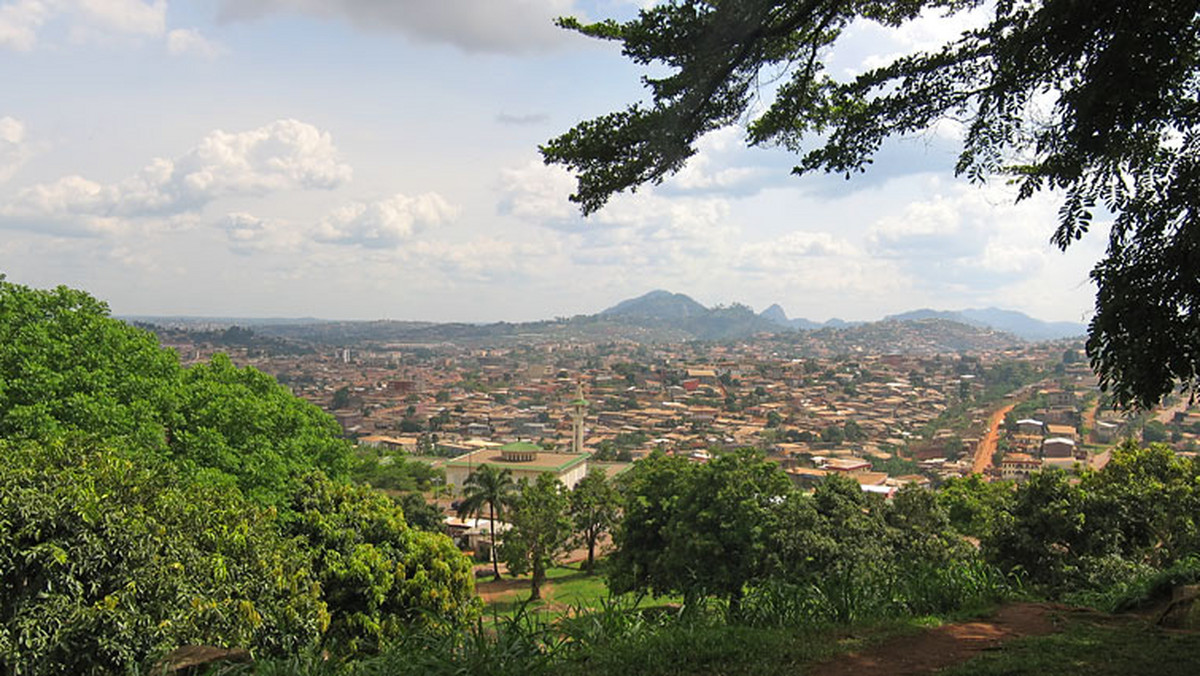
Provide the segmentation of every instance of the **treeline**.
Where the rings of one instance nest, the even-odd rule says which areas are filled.
[[[936,493],[909,485],[890,498],[863,492],[854,480],[831,476],[810,495],[797,490],[777,467],[750,451],[726,454],[702,466],[658,453],[638,463],[620,480],[624,516],[614,533],[615,552],[609,557],[607,572],[612,590],[682,595],[691,604],[708,597],[722,597],[734,619],[757,602],[803,614],[811,621],[838,621],[947,611],[1017,592],[1043,597],[1119,598],[1151,583],[1166,570],[1200,570],[1200,461],[1178,456],[1164,446],[1139,447],[1129,442],[1115,451],[1104,471],[1086,472],[1077,483],[1058,470],[1036,474],[1027,483],[985,482],[978,477],[950,481]]]
[[[33,290],[0,279],[0,674],[120,673],[144,667],[181,644],[247,648],[259,656],[311,653],[372,654],[413,628],[454,631],[479,614],[469,563],[445,536],[411,528],[400,505],[374,489],[349,482],[355,460],[335,421],[252,368],[237,368],[224,355],[187,369],[149,333],[111,318],[107,306],[85,293],[71,289]]]

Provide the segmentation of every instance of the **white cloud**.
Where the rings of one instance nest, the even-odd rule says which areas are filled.
[[[54,12],[52,2],[41,0],[17,0],[0,5],[0,47],[21,51],[30,51],[36,43],[38,31]]]
[[[390,248],[409,238],[422,229],[451,222],[457,215],[458,209],[452,206],[441,196],[435,193],[426,193],[414,197],[398,194],[382,200],[368,203],[355,203],[341,207],[320,222],[315,235],[318,240],[340,244],[360,245],[371,248]]]
[[[32,152],[27,138],[24,124],[19,120],[8,116],[0,118],[0,183],[4,182],[11,178],[31,156]]]
[[[575,181],[570,172],[559,166],[549,166],[537,160],[533,160],[521,167],[501,169],[501,185],[506,194],[500,210],[523,220],[534,223],[570,220],[577,212],[577,207],[567,199],[575,187]]]
[[[60,22],[66,26],[71,37],[78,42],[102,40],[112,36],[155,37],[163,35],[166,29],[167,0],[154,0],[147,2],[143,0],[13,0],[0,6],[0,47],[21,51],[31,51],[37,44],[40,32],[51,22]]]
[[[1041,274],[1054,263],[1047,225],[1053,223],[1056,204],[1052,195],[1039,195],[1017,204],[1011,191],[1004,187],[953,184],[922,201],[912,202],[897,215],[882,217],[869,231],[865,242],[873,255],[897,260],[916,277],[932,284],[942,283],[984,290]]]
[[[78,227],[81,234],[111,230],[114,219],[165,217],[197,212],[218,198],[239,195],[259,196],[274,192],[302,189],[332,189],[351,179],[351,168],[342,162],[329,134],[297,120],[279,120],[254,130],[236,133],[213,131],[194,148],[175,160],[155,159],[135,175],[117,183],[103,185],[79,176],[68,176],[51,183],[39,184],[23,189],[0,210],[0,226],[33,227],[49,223]]]
[[[887,27],[871,21],[859,19],[843,34],[843,40],[850,44],[841,43],[837,48],[848,51],[866,50],[858,64],[847,69],[850,76],[892,63],[895,59],[916,53],[937,51],[944,45],[958,39],[967,31],[984,26],[989,18],[992,8],[991,3],[982,3],[978,6],[948,15],[941,9],[925,9],[920,16],[897,27]]]
[[[793,267],[805,265],[804,259],[831,257],[846,257],[861,256],[863,252],[848,241],[837,238],[828,233],[818,232],[796,231],[770,241],[746,244],[741,247],[737,259],[737,266],[744,268],[753,268],[774,271],[785,270]]]
[[[370,30],[394,30],[419,41],[450,44],[469,52],[528,53],[558,46],[571,36],[553,25],[555,17],[580,14],[571,0],[438,0],[223,0],[222,17],[231,20],[252,18],[276,12],[294,12],[345,19],[358,27]]]
[[[212,60],[224,54],[226,50],[223,46],[207,39],[198,31],[194,29],[175,29],[167,32],[166,43],[168,52],[172,55],[178,56],[185,55],[196,55],[206,59]]]
[[[127,35],[158,36],[165,31],[167,4],[166,0],[154,0],[150,3],[139,0],[76,0],[75,3],[63,3],[68,7],[72,4],[76,5],[85,25],[106,31]]]
[[[282,221],[262,218],[243,212],[235,212],[226,215],[220,224],[227,236],[230,250],[237,254],[248,255],[263,252],[289,252],[297,250],[304,241],[304,237],[297,229]]]
[[[740,127],[732,126],[713,131],[700,138],[696,145],[698,153],[690,158],[685,166],[669,180],[671,185],[687,190],[726,190],[744,185],[763,172],[754,168],[742,166],[724,166],[743,158],[737,156],[744,151],[742,136],[743,131]]]

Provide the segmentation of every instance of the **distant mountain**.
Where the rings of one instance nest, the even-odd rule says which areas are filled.
[[[966,318],[994,328],[1012,333],[1027,340],[1050,340],[1083,336],[1087,331],[1087,327],[1083,324],[1071,322],[1046,322],[1028,316],[1020,312],[989,308],[985,309],[968,309],[960,312]]]
[[[844,328],[860,324],[860,322],[847,322],[837,318],[833,318],[823,323],[819,323],[803,318],[789,319],[780,304],[774,304],[758,314],[760,317],[779,326],[801,330],[815,330],[823,328]]]
[[[250,340],[270,351],[305,349],[304,345],[388,347],[403,344],[426,346],[446,344],[471,345],[526,344],[531,340],[627,340],[649,344],[699,340],[712,341],[738,340],[766,335],[814,354],[835,354],[856,351],[919,353],[989,349],[1018,343],[1022,340],[1041,340],[1082,335],[1085,328],[1079,324],[1042,322],[1018,312],[990,309],[952,312],[926,309],[895,315],[878,322],[849,322],[836,318],[820,323],[801,318],[790,318],[778,303],[757,314],[745,304],[735,303],[708,308],[684,294],[658,290],[623,301],[596,314],[521,323],[499,322],[484,324],[378,320],[374,321],[337,321],[294,319],[235,320],[241,327],[252,327],[252,332],[230,329],[228,320],[209,318],[171,318],[167,331],[178,328],[199,333],[212,342],[242,345]],[[271,338],[289,341],[288,345],[271,345]]]
[[[1045,322],[1016,311],[988,308],[986,309],[969,309],[958,311],[938,311],[930,309],[924,309],[888,316],[884,320],[902,322],[939,319],[957,322],[973,326],[994,329],[1007,332],[1026,340],[1034,341],[1076,337],[1086,333],[1086,327],[1081,324],[1066,322]]]
[[[707,308],[683,293],[673,293],[662,290],[656,290],[639,297],[622,301],[616,305],[600,312],[599,316],[608,316],[641,317],[668,320],[686,319],[705,316],[711,311]]]
[[[671,333],[684,335],[693,339],[720,340],[741,338],[756,334],[777,332],[780,327],[756,314],[747,306],[736,303],[729,306],[706,307],[684,294],[657,290],[639,297],[623,301],[595,315],[597,320],[621,323],[638,327],[654,334]]]
[[[981,350],[1004,349],[1021,344],[1021,339],[1007,332],[939,317],[925,317],[905,320],[888,320],[856,324],[843,328],[825,328],[803,334],[805,340],[813,341],[827,352],[846,354],[854,352],[916,354],[933,354]]]
[[[783,308],[778,304],[773,304],[758,314],[760,317],[767,320],[782,326],[790,326],[790,322]]]

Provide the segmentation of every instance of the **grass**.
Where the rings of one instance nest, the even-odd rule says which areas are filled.
[[[516,610],[523,606],[544,616],[557,616],[572,608],[594,608],[610,596],[602,574],[588,575],[577,565],[555,566],[547,571],[547,580],[542,587],[542,600],[535,602],[529,602],[530,592],[527,575],[515,578],[521,582],[521,586],[498,594],[485,605],[484,617],[511,617]]]
[[[1117,616],[1094,619],[1072,619],[1061,634],[1015,640],[997,649],[938,673],[942,676],[1008,676],[1020,674],[1054,674],[1058,676],[1118,676],[1141,675],[1168,676],[1194,676],[1200,672],[1200,633],[1163,630],[1141,619]]]
[[[676,624],[606,645],[601,649],[588,651],[584,659],[568,661],[560,665],[557,673],[584,676],[615,676],[636,673],[642,676],[694,676],[716,674],[731,676],[765,676],[779,674],[802,674],[809,665],[849,652],[859,650],[894,637],[912,634],[921,629],[917,622],[892,622],[853,630],[765,628],[730,625]]]

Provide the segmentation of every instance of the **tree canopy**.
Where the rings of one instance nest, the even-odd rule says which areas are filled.
[[[597,38],[621,42],[625,56],[642,65],[667,67],[667,75],[644,78],[651,100],[583,123],[541,147],[546,162],[562,164],[577,172],[579,189],[572,197],[586,214],[601,208],[614,193],[661,181],[684,166],[704,133],[746,120],[746,141],[752,145],[778,145],[801,155],[795,174],[821,170],[847,175],[864,171],[887,137],[923,132],[946,118],[964,121],[965,133],[954,171],[979,183],[997,175],[1016,182],[1021,200],[1048,188],[1061,192],[1063,200],[1052,242],[1064,249],[1088,232],[1097,216],[1113,218],[1106,254],[1090,273],[1099,288],[1086,349],[1093,366],[1119,403],[1152,407],[1179,384],[1194,392],[1200,385],[1200,195],[1200,1],[1152,1],[1002,0],[988,4],[988,22],[931,51],[905,56],[848,80],[838,80],[823,64],[844,28],[857,19],[898,27],[930,11],[951,15],[985,6],[982,0],[678,0],[645,9],[629,22],[560,20],[560,25]],[[760,84],[767,76],[778,77],[772,100],[751,120],[752,106],[767,96]]]
[[[83,292],[70,289],[36,290],[6,282],[0,274],[0,673],[127,673],[181,644],[248,647],[255,656],[322,650],[330,654],[379,651],[417,628],[456,629],[479,613],[469,562],[445,535],[410,528],[400,505],[379,491],[346,483],[352,458],[335,420],[255,369],[237,367],[224,354],[187,370],[148,333],[108,316],[107,306]]]

